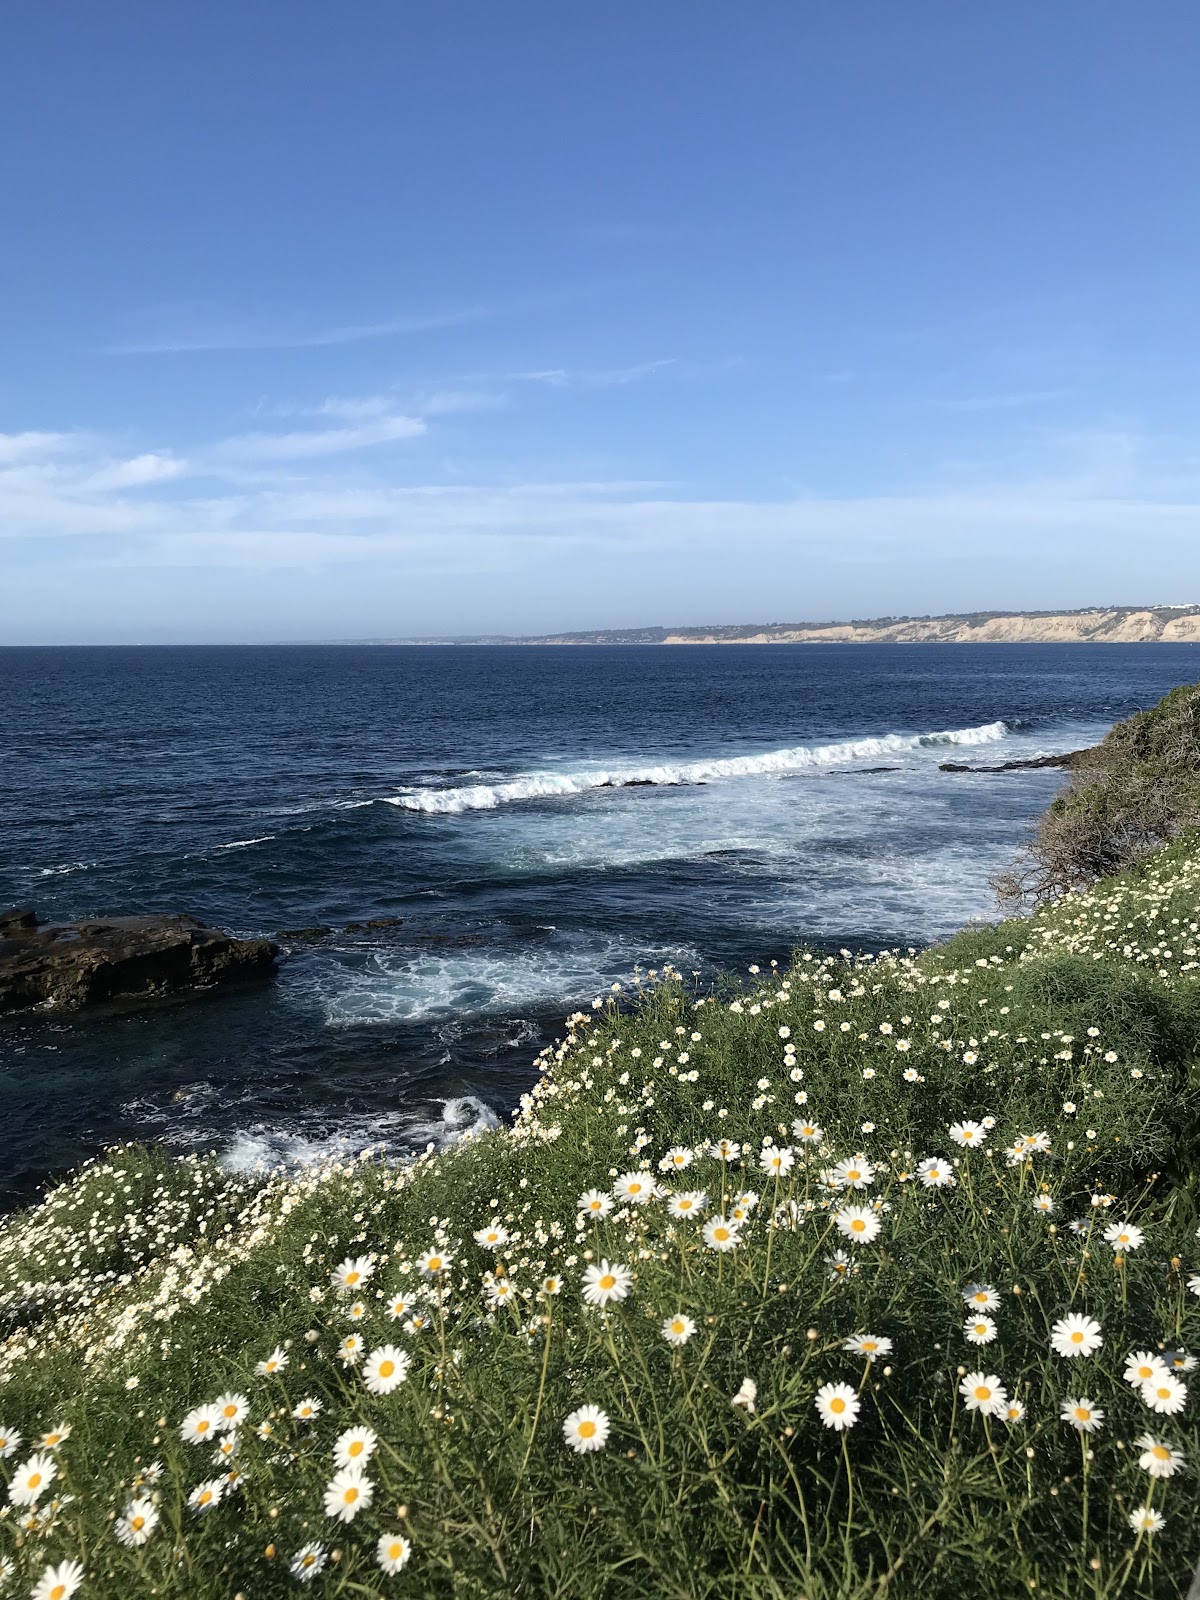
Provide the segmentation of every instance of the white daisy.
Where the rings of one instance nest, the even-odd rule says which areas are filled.
[[[1046,1193],[1040,1193],[1032,1198],[1031,1203],[1034,1209],[1042,1214],[1051,1214],[1055,1209],[1055,1203],[1052,1197]]]
[[[290,1564],[290,1573],[302,1584],[311,1583],[324,1567],[328,1559],[326,1551],[320,1543],[312,1542],[306,1544],[297,1551]]]
[[[613,1208],[613,1202],[610,1196],[596,1189],[590,1189],[581,1195],[577,1204],[577,1209],[594,1219],[602,1219],[608,1216]]]
[[[707,1203],[707,1191],[683,1191],[670,1196],[667,1202],[667,1208],[671,1215],[680,1219],[698,1216],[702,1213]]]
[[[696,1325],[692,1319],[680,1311],[664,1320],[661,1327],[662,1335],[667,1342],[675,1346],[683,1346],[695,1332]]]
[[[824,1137],[824,1129],[813,1121],[797,1120],[792,1123],[792,1135],[804,1143],[811,1144],[820,1143]]]
[[[866,1356],[871,1359],[890,1354],[893,1349],[893,1341],[887,1337],[864,1334],[852,1336],[844,1342],[843,1349],[849,1352]]]
[[[33,1453],[14,1473],[9,1485],[9,1498],[13,1504],[18,1506],[35,1505],[59,1472],[52,1457],[44,1453]]]
[[[1082,1433],[1089,1433],[1097,1431],[1103,1423],[1106,1414],[1104,1410],[1093,1403],[1087,1396],[1076,1398],[1069,1398],[1060,1405],[1060,1418]]]
[[[861,1207],[847,1206],[835,1213],[833,1221],[838,1230],[853,1244],[864,1244],[873,1241],[881,1232],[881,1224],[877,1215],[873,1210]]]
[[[710,1145],[707,1152],[710,1157],[727,1162],[736,1160],[741,1152],[741,1145],[725,1138]]]
[[[508,1229],[494,1219],[491,1224],[475,1231],[473,1237],[476,1243],[481,1247],[493,1250],[501,1248],[508,1243],[509,1237]]]
[[[961,1147],[968,1148],[981,1145],[986,1141],[987,1132],[979,1123],[965,1119],[950,1125],[949,1134],[952,1140]]]
[[[52,1428],[42,1436],[38,1442],[40,1448],[55,1450],[70,1437],[72,1430],[70,1425],[63,1422]]]
[[[199,1444],[208,1442],[223,1429],[224,1423],[218,1408],[213,1404],[196,1407],[185,1416],[179,1430],[181,1439],[192,1444]]]
[[[68,1560],[55,1565],[47,1565],[31,1592],[31,1600],[68,1600],[77,1592],[85,1577],[85,1569],[79,1561]]]
[[[343,1337],[338,1346],[338,1356],[345,1366],[353,1366],[361,1359],[365,1349],[365,1342],[361,1334],[353,1333]]]
[[[833,1184],[840,1189],[849,1188],[859,1190],[869,1187],[875,1176],[875,1166],[860,1154],[838,1162],[833,1168],[830,1175]]]
[[[916,1175],[925,1187],[938,1188],[954,1186],[957,1181],[951,1164],[947,1160],[938,1157],[931,1157],[923,1160],[916,1166]]]
[[[1182,1411],[1187,1399],[1187,1386],[1171,1372],[1165,1372],[1142,1384],[1140,1392],[1144,1403],[1153,1411],[1159,1414],[1172,1415]]]
[[[960,1292],[965,1305],[976,1311],[992,1311],[999,1307],[999,1295],[992,1286],[980,1283],[970,1283]]]
[[[366,1387],[371,1393],[382,1395],[389,1394],[403,1382],[407,1376],[410,1360],[406,1352],[391,1344],[385,1344],[371,1352],[363,1365],[363,1380]]]
[[[401,1293],[392,1296],[387,1305],[386,1314],[391,1320],[402,1320],[411,1310],[414,1302],[408,1297]]]
[[[323,1403],[318,1399],[311,1397],[307,1397],[300,1400],[293,1409],[292,1414],[293,1418],[300,1421],[310,1421],[315,1419],[320,1413],[323,1408]]]
[[[119,1542],[130,1547],[139,1547],[145,1544],[152,1535],[159,1521],[159,1512],[151,1500],[139,1497],[129,1500],[120,1519],[115,1524],[114,1533]]]
[[[1138,1534],[1154,1534],[1161,1530],[1165,1523],[1165,1518],[1161,1513],[1148,1506],[1141,1506],[1130,1513],[1127,1519],[1130,1527]]]
[[[1125,1381],[1136,1389],[1168,1371],[1167,1365],[1155,1351],[1137,1351],[1129,1354],[1123,1375]]]
[[[1171,1476],[1184,1467],[1185,1457],[1169,1445],[1148,1434],[1143,1434],[1134,1441],[1136,1447],[1142,1451],[1137,1464],[1153,1478],[1163,1478]]]
[[[378,1437],[374,1430],[364,1425],[359,1425],[344,1431],[334,1443],[333,1452],[335,1464],[339,1467],[353,1467],[364,1468],[377,1448]]]
[[[969,1372],[958,1385],[967,1410],[988,1415],[1002,1415],[1008,1403],[1007,1392],[997,1375],[978,1372]]]
[[[370,1256],[361,1256],[354,1258],[348,1258],[338,1265],[330,1274],[331,1285],[337,1292],[350,1293],[361,1288],[371,1276],[376,1268]]]
[[[858,1269],[857,1263],[845,1252],[839,1249],[823,1260],[829,1280],[835,1282],[854,1275]]]
[[[665,1172],[682,1170],[691,1164],[694,1159],[694,1154],[691,1149],[680,1146],[670,1148],[658,1164],[659,1170]]]
[[[338,1471],[326,1486],[324,1493],[324,1509],[327,1516],[344,1523],[350,1523],[357,1514],[371,1505],[374,1493],[374,1485],[364,1474],[360,1466],[347,1466]]]
[[[580,1454],[597,1451],[604,1448],[610,1432],[610,1421],[608,1415],[600,1408],[594,1405],[584,1405],[567,1416],[562,1425],[564,1439],[571,1449]]]
[[[239,1393],[229,1392],[218,1397],[211,1407],[218,1413],[219,1421],[218,1425],[223,1431],[237,1428],[249,1413],[250,1403],[247,1397]]]
[[[585,1271],[582,1290],[583,1298],[590,1304],[603,1307],[612,1302],[620,1302],[627,1297],[632,1287],[633,1275],[629,1268],[621,1264],[611,1264],[605,1259],[598,1264],[590,1264]]]
[[[417,1265],[420,1272],[425,1276],[431,1278],[442,1276],[447,1273],[453,1262],[453,1256],[444,1251],[433,1249],[423,1251],[417,1260]]]
[[[1014,1399],[1009,1399],[998,1414],[1008,1424],[1015,1425],[1024,1419],[1026,1412],[1025,1406],[1021,1401]]]
[[[735,1221],[721,1217],[714,1217],[705,1224],[702,1233],[704,1241],[712,1251],[724,1253],[737,1247],[741,1241],[739,1226]]]
[[[613,1193],[619,1199],[635,1205],[643,1205],[654,1199],[658,1193],[656,1183],[647,1173],[639,1171],[629,1171],[618,1178],[613,1185]]]
[[[380,1568],[387,1574],[396,1574],[408,1563],[412,1553],[411,1541],[399,1534],[384,1534],[378,1541],[376,1548],[376,1560]]]
[[[981,1314],[975,1317],[969,1317],[964,1325],[964,1336],[967,1341],[976,1345],[984,1345],[993,1341],[997,1335],[997,1328],[993,1319],[985,1314]]]
[[[0,1426],[0,1459],[6,1458],[14,1454],[19,1448],[22,1442],[22,1436],[19,1431]]]
[[[1072,1313],[1055,1322],[1051,1331],[1051,1346],[1054,1352],[1063,1357],[1086,1357],[1091,1355],[1103,1345],[1100,1324],[1093,1319],[1079,1313]]]
[[[200,1514],[210,1511],[219,1503],[225,1492],[226,1485],[224,1478],[216,1478],[199,1483],[188,1496],[187,1503],[192,1510]]]
[[[823,1385],[814,1396],[814,1404],[825,1427],[840,1431],[847,1430],[855,1424],[862,1405],[855,1390],[846,1383],[830,1383]]]
[[[793,1150],[789,1147],[769,1146],[763,1149],[759,1157],[759,1165],[765,1173],[778,1178],[784,1176],[795,1166],[795,1156]]]
[[[1104,1230],[1104,1240],[1118,1253],[1133,1251],[1139,1248],[1144,1242],[1145,1235],[1141,1229],[1131,1223],[1114,1223]]]
[[[282,1347],[277,1346],[265,1359],[257,1363],[255,1369],[256,1374],[260,1376],[270,1376],[279,1374],[288,1364],[289,1357]]]

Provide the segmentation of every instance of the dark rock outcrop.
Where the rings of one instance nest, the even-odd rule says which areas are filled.
[[[1071,768],[1081,764],[1084,758],[1091,754],[1090,748],[1065,753],[1014,760],[992,765],[972,765],[950,762],[940,764],[939,770],[945,772],[998,773],[1049,768]]]
[[[272,969],[279,947],[265,939],[240,940],[186,915],[123,917],[55,925],[39,925],[32,910],[21,908],[0,914],[0,1013],[38,1008],[68,1010],[103,1002],[156,998],[209,987],[231,980],[265,975]]]

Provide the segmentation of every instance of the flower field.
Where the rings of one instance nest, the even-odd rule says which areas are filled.
[[[132,1147],[88,1167],[0,1229],[0,1595],[266,1599],[275,1596],[787,1597],[1180,1596],[1200,1553],[1200,1251],[1197,1168],[1200,1145],[1200,846],[1190,842],[1025,920],[965,933],[934,951],[865,958],[805,952],[700,993],[670,968],[572,1015],[510,1126],[398,1167],[367,1151],[360,1161],[257,1181]]]

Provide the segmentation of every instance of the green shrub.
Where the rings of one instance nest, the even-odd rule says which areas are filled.
[[[1023,903],[1044,904],[1068,892],[1121,871],[1200,824],[1200,684],[1175,688],[1156,706],[1115,725],[1102,742],[1073,766],[1068,784],[1039,820],[1032,838],[1012,868],[998,875],[994,882],[1002,902],[1015,907]]]

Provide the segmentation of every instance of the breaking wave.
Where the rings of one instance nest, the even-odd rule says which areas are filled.
[[[1003,720],[971,728],[916,734],[892,734],[820,745],[790,747],[756,756],[720,758],[687,763],[622,768],[532,772],[499,783],[460,786],[441,789],[418,789],[384,798],[386,804],[426,814],[456,814],[472,810],[485,810],[524,800],[573,796],[599,788],[629,785],[676,785],[758,775],[789,774],[942,746],[987,744],[1003,739],[1010,729]]]
[[[381,1149],[391,1156],[415,1153],[431,1144],[440,1149],[500,1125],[496,1113],[479,1096],[468,1094],[433,1102],[441,1107],[440,1116],[399,1111],[390,1115],[350,1118],[332,1131],[312,1132],[274,1128],[260,1124],[238,1131],[220,1157],[221,1165],[231,1171],[249,1173],[296,1171],[333,1160],[352,1160],[367,1148]]]

